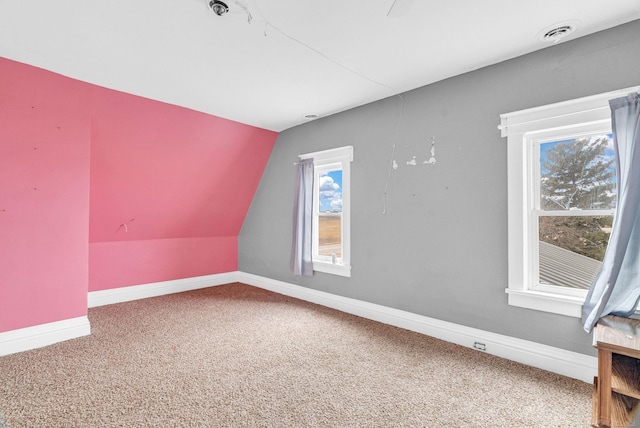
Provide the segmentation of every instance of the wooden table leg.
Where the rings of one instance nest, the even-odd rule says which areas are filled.
[[[611,408],[612,404],[611,385],[612,357],[612,352],[604,349],[598,349],[598,384],[599,404],[598,419],[597,421],[599,426],[611,427]]]

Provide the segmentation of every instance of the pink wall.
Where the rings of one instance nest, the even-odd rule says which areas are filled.
[[[88,269],[90,118],[86,110],[87,88],[60,76],[0,58],[0,332],[87,315],[87,291]]]
[[[237,237],[278,134],[190,110],[125,94],[66,78],[44,70],[0,58],[0,267],[0,332],[86,315],[88,290],[98,290],[237,270]]]
[[[174,279],[233,271],[237,270],[237,237],[271,151],[277,134],[220,118],[122,93],[96,88],[94,92],[94,116],[92,129],[90,219],[90,291]]]
[[[237,270],[237,236],[217,237],[168,239],[131,241],[95,242],[90,244],[90,284],[92,289],[97,290],[113,288],[113,284],[129,285],[150,283],[180,278],[198,276]]]

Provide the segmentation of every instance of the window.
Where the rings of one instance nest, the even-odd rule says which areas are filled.
[[[313,244],[312,255],[314,271],[329,273],[344,276],[351,277],[350,252],[350,164],[353,159],[353,146],[345,147],[301,155],[301,159],[313,158],[314,162],[313,230]]]
[[[616,176],[612,142],[609,100],[627,94],[632,88],[541,107],[501,115],[502,136],[507,137],[508,167],[508,301],[510,305],[579,317],[587,291],[598,272],[607,244],[616,204]]]
[[[532,289],[563,292],[552,287],[565,287],[587,291],[600,270],[605,251],[609,240],[616,200],[615,171],[612,135],[600,133],[548,139],[531,138],[534,165],[532,169],[534,177],[530,191],[534,196],[532,208],[528,226],[532,233],[533,274]]]

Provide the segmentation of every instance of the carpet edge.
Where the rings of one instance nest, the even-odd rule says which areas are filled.
[[[534,342],[469,327],[375,304],[302,287],[297,285],[238,271],[237,281],[348,313],[423,334],[473,349],[476,341],[485,345],[486,353],[558,374],[590,383],[597,374],[597,358],[583,354]]]
[[[87,316],[82,316],[64,320],[47,323],[0,333],[0,356],[12,354],[51,345],[56,343],[89,335],[90,333],[90,324]]]
[[[188,291],[236,282],[237,271],[215,274],[144,284],[88,292],[88,307],[90,308],[112,304],[119,303],[181,292]]]
[[[239,271],[196,277],[89,292],[88,308],[157,296],[239,282],[369,319],[402,328],[473,349],[475,341],[484,344],[487,353],[589,383],[597,373],[597,358],[590,356],[534,342],[473,328],[367,302],[306,288],[293,284]],[[87,317],[80,317],[82,322],[69,320],[0,333],[0,356],[36,348],[90,334],[90,325]]]

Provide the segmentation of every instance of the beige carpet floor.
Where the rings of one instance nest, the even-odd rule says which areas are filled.
[[[0,419],[6,427],[455,427],[590,427],[591,385],[414,333],[241,284],[230,284],[211,288],[89,309],[92,335],[31,351],[0,357]]]

